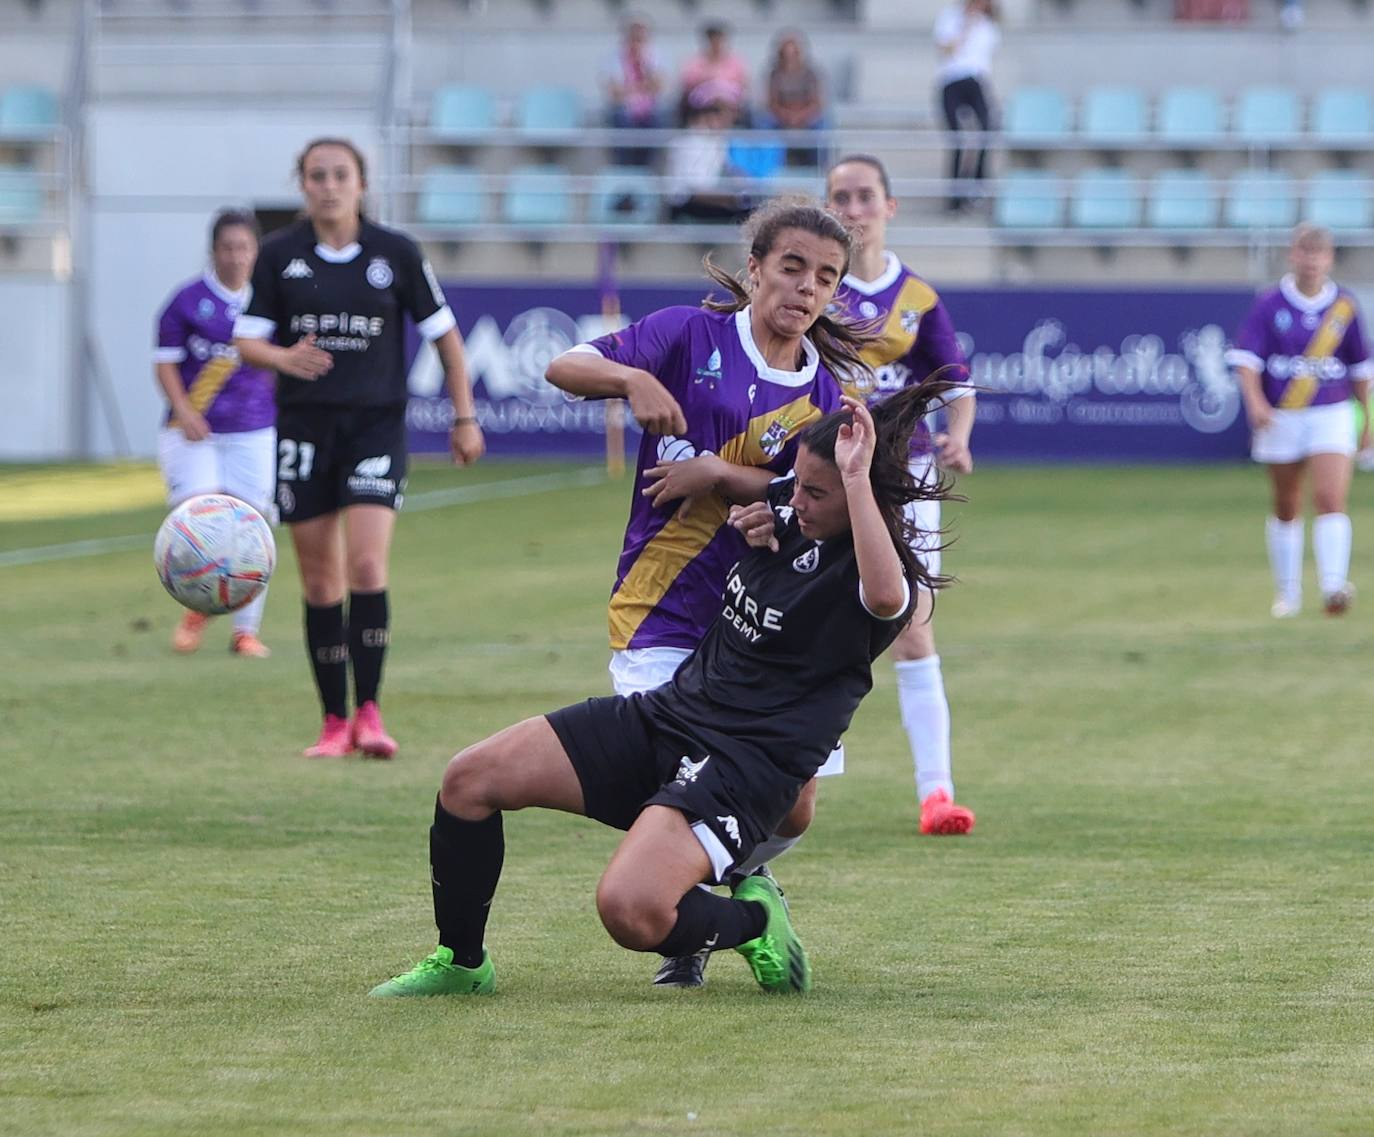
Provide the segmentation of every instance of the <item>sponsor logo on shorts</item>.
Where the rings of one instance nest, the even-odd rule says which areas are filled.
[[[382,455],[362,460],[355,466],[355,472],[358,476],[377,478],[383,477],[389,472],[391,465],[391,455]]]
[[[701,771],[711,756],[707,755],[698,761],[694,762],[689,757],[684,755],[680,760],[680,766],[675,780],[680,784],[695,783]]]
[[[284,269],[281,275],[283,279],[304,279],[313,277],[313,272],[307,263],[302,258],[293,258]]]
[[[717,815],[716,819],[722,826],[731,840],[733,841],[737,848],[741,848],[742,844],[739,826],[737,819],[733,816],[723,816]]]
[[[391,286],[394,280],[394,273],[385,257],[374,257],[365,271],[365,277],[368,283],[376,289],[383,290]]]
[[[387,498],[391,498],[398,493],[398,488],[395,480],[387,476],[391,469],[392,459],[388,454],[359,460],[347,483],[349,491],[356,496]]]
[[[792,564],[793,569],[799,573],[806,574],[814,572],[819,565],[820,555],[819,545],[815,545],[809,550],[795,558]]]

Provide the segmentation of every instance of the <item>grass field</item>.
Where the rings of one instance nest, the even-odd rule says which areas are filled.
[[[514,720],[605,690],[604,603],[625,511],[626,483],[575,486],[407,512],[398,528],[385,711],[404,748],[394,764],[302,761],[318,717],[302,649],[296,571],[285,548],[265,627],[271,661],[230,658],[227,626],[212,628],[200,657],[177,659],[165,646],[176,612],[155,580],[147,547],[19,565],[16,550],[152,532],[158,507],[77,517],[56,492],[50,520],[19,509],[0,528],[0,1134],[125,1135],[258,1134],[1281,1135],[1374,1133],[1374,903],[1373,596],[1339,622],[1319,615],[1309,564],[1308,613],[1282,624],[1269,620],[1261,474],[1238,468],[1152,470],[988,469],[967,480],[949,567],[963,579],[939,604],[939,637],[954,718],[956,779],[979,824],[968,839],[920,839],[889,666],[847,737],[850,774],[824,784],[815,828],[777,867],[816,967],[816,991],[803,1001],[763,997],[733,952],[714,961],[704,992],[653,992],[653,960],[616,949],[597,924],[591,892],[617,836],[581,819],[539,813],[507,818],[507,868],[488,929],[500,990],[491,1000],[376,1003],[366,990],[431,950],[426,831],[441,765],[456,748]],[[412,503],[437,506],[436,491],[557,471],[491,464],[469,473],[422,467],[412,481]],[[1374,542],[1373,478],[1355,485],[1356,579]],[[0,471],[0,499],[33,493],[33,472]]]

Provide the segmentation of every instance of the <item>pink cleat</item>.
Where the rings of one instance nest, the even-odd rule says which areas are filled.
[[[923,835],[963,835],[971,831],[975,822],[974,813],[967,808],[954,803],[944,789],[936,789],[921,804],[919,832]]]
[[[171,644],[174,651],[180,654],[188,654],[196,652],[200,646],[206,626],[210,623],[211,617],[198,612],[189,610],[184,613],[173,634]]]
[[[397,742],[385,732],[378,706],[375,701],[367,701],[357,708],[351,726],[352,746],[370,757],[388,759],[394,756],[398,748]]]
[[[315,744],[305,749],[303,753],[306,758],[332,758],[348,756],[354,748],[348,719],[330,714],[326,714],[319,738]]]
[[[272,652],[258,637],[255,633],[246,631],[235,631],[232,638],[230,650],[233,654],[251,658],[269,658]]]

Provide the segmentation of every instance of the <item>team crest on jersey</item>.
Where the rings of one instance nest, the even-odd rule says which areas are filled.
[[[386,258],[382,257],[374,257],[369,264],[365,273],[365,278],[370,285],[379,290],[389,288],[394,280],[394,274]]]
[[[283,279],[304,279],[313,277],[313,272],[308,264],[301,258],[293,258],[284,269],[281,275]]]
[[[903,309],[900,314],[900,326],[903,332],[910,335],[916,335],[921,319],[921,312],[911,309]]]
[[[879,313],[879,309],[872,301],[864,300],[859,304],[858,309],[860,315],[865,319],[874,319]]]
[[[1279,308],[1274,315],[1273,321],[1275,329],[1281,333],[1288,331],[1292,325],[1292,314],[1287,308]]]
[[[278,504],[282,513],[289,514],[293,512],[295,508],[295,501],[294,494],[290,487],[284,484],[279,484],[277,488],[277,498]]]
[[[820,548],[818,544],[795,558],[792,564],[793,569],[799,573],[806,574],[813,573],[819,565],[820,557]]]
[[[197,306],[197,317],[202,320],[207,320],[213,317],[215,312],[214,303],[208,297],[204,297],[199,302]]]
[[[776,457],[781,451],[787,439],[792,422],[784,416],[771,423],[760,438],[759,443],[761,449],[766,456],[770,458]]]

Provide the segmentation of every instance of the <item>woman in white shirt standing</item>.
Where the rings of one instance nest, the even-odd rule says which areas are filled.
[[[1001,37],[995,0],[965,0],[962,4],[949,6],[938,15],[934,29],[934,40],[942,56],[938,76],[941,104],[948,129],[956,133],[949,160],[950,196],[947,209],[956,213],[972,201],[972,196],[960,190],[958,182],[961,177],[981,180],[985,176],[986,146],[982,140],[970,150],[973,157],[971,171],[963,172],[965,150],[958,135],[960,114],[966,109],[973,114],[982,133],[992,129],[988,85],[992,57]]]

